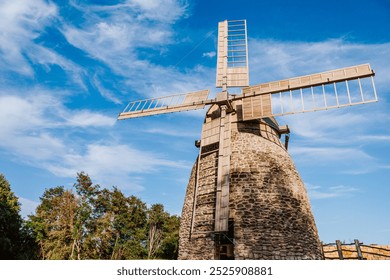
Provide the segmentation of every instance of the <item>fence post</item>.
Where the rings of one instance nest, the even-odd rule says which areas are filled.
[[[340,260],[344,260],[343,254],[342,251],[341,242],[340,240],[336,240],[336,244],[339,257]]]
[[[357,251],[358,257],[359,260],[363,260],[364,259],[360,246],[359,240],[357,239],[355,239],[354,242],[355,242],[355,246]]]

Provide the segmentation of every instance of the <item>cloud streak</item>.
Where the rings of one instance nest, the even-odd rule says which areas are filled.
[[[260,39],[252,38],[249,45],[250,51],[250,67],[252,83],[264,82],[298,76],[350,66],[358,64],[369,63],[378,74],[376,78],[377,84],[381,87],[388,82],[386,77],[390,72],[390,66],[386,63],[390,58],[390,54],[388,50],[390,47],[390,43],[372,44],[362,44],[349,42],[342,38],[338,39],[332,39],[320,42],[291,42]]]
[[[326,199],[330,199],[349,196],[359,191],[357,188],[342,185],[334,186],[326,188],[319,186],[308,184],[306,184],[306,186],[310,199],[315,200]]]
[[[33,1],[21,0],[19,1],[2,1],[0,4],[0,50],[1,54],[0,59],[1,71],[8,70],[16,72],[20,74],[30,76],[34,75],[34,71],[25,57],[24,53],[31,54],[29,50],[30,47],[35,45],[33,40],[36,39],[50,21],[57,16],[58,11],[55,5],[41,0]]]
[[[139,182],[134,183],[134,178],[136,174],[145,174],[157,172],[163,168],[182,168],[189,169],[188,164],[184,162],[177,162],[168,160],[157,154],[132,148],[127,145],[115,144],[110,145],[98,144],[88,144],[84,154],[64,154],[61,161],[45,167],[59,177],[71,177],[82,170],[86,172],[98,182],[105,185],[113,184],[135,191],[139,191],[143,189]]]
[[[320,42],[278,41],[271,39],[265,39],[249,38],[249,56],[251,84],[255,84],[330,70],[369,62],[376,73],[375,81],[379,99],[378,103],[357,106],[334,110],[286,116],[277,119],[282,124],[288,124],[292,132],[289,149],[295,161],[306,168],[314,162],[319,166],[325,167],[329,170],[334,169],[336,173],[340,173],[352,175],[370,173],[380,170],[386,163],[369,149],[373,142],[385,145],[390,136],[390,130],[387,125],[389,105],[388,98],[389,91],[387,78],[390,74],[390,66],[386,61],[390,61],[390,43],[366,44],[349,42],[343,38],[331,39]],[[337,169],[332,168],[337,164]]]

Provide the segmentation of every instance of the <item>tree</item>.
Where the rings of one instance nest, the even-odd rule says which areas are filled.
[[[171,217],[170,215],[164,225],[164,237],[163,241],[161,245],[160,256],[160,258],[165,259],[177,259],[178,257],[179,232],[180,220],[179,216],[173,215]]]
[[[20,208],[19,204],[18,199],[11,190],[9,182],[5,178],[3,174],[0,174],[0,259],[16,259],[18,252],[18,245],[20,241],[20,229],[22,225],[22,220],[19,214]]]
[[[33,231],[40,248],[40,259],[72,259],[74,253],[75,233],[75,219],[77,208],[77,201],[75,196],[70,190],[64,190],[64,187],[60,186],[54,188],[46,189],[43,195],[40,199],[41,203],[36,210],[36,214],[29,216],[29,224]]]
[[[112,192],[106,189],[98,196],[98,209],[104,209],[104,211],[98,220],[99,234],[101,242],[101,252],[104,259],[143,259],[146,255],[145,242],[146,236],[145,232],[147,207],[142,201],[134,196],[126,197],[118,188],[113,188]]]
[[[150,209],[138,198],[134,196],[126,197],[116,186],[112,190],[106,189],[100,189],[100,185],[94,185],[90,177],[83,172],[77,174],[77,180],[73,187],[75,191],[65,190],[62,186],[45,190],[35,214],[30,216],[28,221],[39,247],[39,255],[41,259],[111,259],[120,260],[131,259],[164,258],[177,259],[178,227],[179,221],[178,217],[169,215],[161,204],[152,205]]]
[[[177,216],[171,216],[164,210],[164,206],[161,204],[155,204],[151,206],[148,212],[148,238],[147,242],[148,252],[148,259],[160,258],[161,259],[177,259],[178,247],[179,219]]]
[[[74,239],[74,251],[77,255],[77,259],[89,259],[97,257],[96,252],[96,241],[93,237],[97,229],[97,220],[100,214],[96,210],[96,201],[97,197],[100,192],[100,185],[93,185],[92,181],[88,175],[83,172],[77,174],[77,181],[74,185],[78,198],[78,202],[75,220]],[[74,258],[73,253],[71,258]]]
[[[0,259],[30,259],[36,257],[36,245],[29,229],[20,215],[20,205],[17,197],[11,190],[10,184],[6,179],[3,174],[0,174]]]

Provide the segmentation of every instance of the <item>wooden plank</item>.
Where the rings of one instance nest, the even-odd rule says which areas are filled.
[[[201,91],[193,92],[185,94],[173,95],[150,99],[142,100],[131,102],[129,104],[122,113],[118,115],[118,120],[148,116],[162,114],[184,111],[202,109],[205,107],[209,91],[210,90],[203,90]]]
[[[256,119],[260,118],[264,116],[272,113],[271,102],[271,94],[265,94],[267,95],[262,95],[254,96],[246,98],[243,98],[243,120],[247,120]]]
[[[218,165],[216,196],[215,224],[215,232],[223,232],[228,231],[229,205],[229,191],[230,161],[230,156],[231,152],[230,149],[231,135],[230,118],[230,114],[226,114],[226,108],[222,108],[221,115],[220,122],[221,120],[220,133]]]
[[[216,87],[222,87],[223,81],[223,77],[226,76],[227,72],[227,59],[226,61],[227,53],[227,27],[228,23],[226,19],[225,21],[219,22],[218,27],[218,47],[217,62]]]
[[[220,120],[218,119],[214,119],[210,121],[205,123],[203,126],[202,131],[202,136],[201,140],[202,146],[210,145],[219,141],[219,135],[220,131],[219,130],[220,124]]]
[[[234,29],[229,29],[229,24],[232,21],[224,21],[219,23],[218,28],[218,44],[216,86],[218,88],[222,88],[225,82],[227,87],[245,87],[249,85],[249,76],[247,50],[246,20],[239,21],[243,28],[238,30]],[[236,44],[232,44],[233,40],[239,40],[243,43],[238,47],[241,49],[228,50],[229,46],[236,45],[234,48],[238,48]],[[223,80],[226,76],[226,81]]]
[[[291,114],[332,109],[369,103],[378,101],[373,77],[374,73],[368,64],[355,66],[316,74],[263,84],[248,88],[243,89],[243,94],[233,98],[242,100],[243,116],[243,120],[250,120],[273,116],[281,116]],[[327,93],[333,96],[335,102],[331,102],[328,95],[323,94],[323,102],[315,102],[320,96],[314,97],[314,91],[319,96],[319,92],[323,92],[324,87],[330,84],[334,86],[327,87]],[[355,93],[355,99],[351,101],[351,90],[348,85],[349,80],[358,80],[359,87],[354,89]],[[338,97],[338,86],[347,90],[348,99]],[[364,87],[360,86],[360,81],[366,79],[372,84],[372,88]],[[302,90],[306,88],[311,88],[311,90]],[[321,91],[315,91],[316,87]],[[360,100],[356,98],[360,95]]]
[[[374,76],[374,73],[371,68],[369,64],[360,65],[343,68],[330,71],[292,78],[284,80],[276,81],[271,82],[252,86],[243,89],[243,96],[256,95],[266,93],[270,93],[303,88],[325,84],[328,84],[340,81],[350,80],[360,78]]]

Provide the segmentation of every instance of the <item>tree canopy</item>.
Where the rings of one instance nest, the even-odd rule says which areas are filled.
[[[3,174],[0,174],[0,259],[30,259],[35,257],[36,248],[34,241],[31,236],[29,229],[20,214],[20,204],[16,195],[11,191],[11,187],[9,183],[6,179]]]
[[[118,188],[107,189],[94,184],[89,176],[83,172],[77,174],[76,182],[72,189],[66,189],[62,186],[46,189],[40,199],[40,203],[33,214],[25,222],[19,215],[20,205],[16,196],[11,192],[9,184],[1,174],[0,179],[0,248],[3,258],[7,259],[18,258],[57,259],[63,260],[74,259],[113,259],[117,260],[134,259],[176,259],[178,248],[178,230],[180,221],[179,217],[167,213],[162,204],[154,204],[149,207],[137,197],[124,195]],[[28,256],[14,254],[23,246],[30,248]]]

